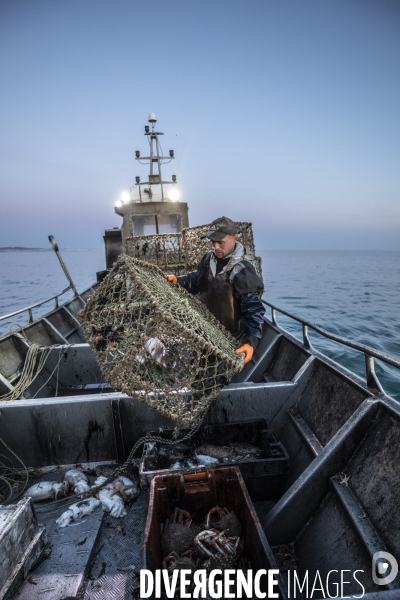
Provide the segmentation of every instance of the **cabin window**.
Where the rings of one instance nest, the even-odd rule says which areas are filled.
[[[157,231],[155,215],[136,215],[132,217],[132,236],[155,235]]]
[[[182,230],[181,219],[181,214],[162,214],[160,215],[138,215],[132,216],[131,220],[132,226],[131,224],[132,235],[135,236],[151,235],[171,233],[178,233]]]
[[[159,234],[173,233],[179,233],[181,230],[181,214],[168,214],[164,215],[157,215]]]

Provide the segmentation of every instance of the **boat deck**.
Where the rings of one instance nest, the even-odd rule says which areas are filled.
[[[283,491],[274,506],[258,505],[257,510],[268,542],[283,571],[296,565],[300,579],[308,571],[310,580],[318,570],[324,582],[330,570],[365,571],[360,579],[366,591],[365,599],[384,600],[400,597],[400,576],[387,585],[375,585],[371,576],[372,559],[377,551],[386,551],[400,558],[400,517],[397,504],[400,491],[400,407],[393,399],[281,329],[272,321],[265,319],[264,333],[253,359],[211,405],[206,422],[212,424],[266,419],[289,454],[290,468],[284,479]],[[67,465],[83,462],[124,462],[135,442],[148,431],[171,428],[174,424],[137,400],[106,388],[88,344],[67,345],[60,342],[52,350],[48,367],[49,375],[60,357],[58,378],[53,376],[35,399],[32,387],[26,399],[0,402],[0,436],[28,467],[41,467],[53,464]],[[81,568],[54,563],[61,585],[52,589],[52,600],[65,599],[68,580],[74,595],[83,590],[94,598],[114,598],[114,584],[116,597],[129,598],[136,581],[134,569],[140,568],[140,553],[125,562],[112,561],[106,550],[108,543],[117,548],[127,540],[131,552],[139,551],[141,542],[126,523],[106,517],[99,511],[93,514],[93,526],[88,527],[88,537],[81,535],[83,523],[69,528],[64,547],[74,549],[75,560],[82,559]],[[7,337],[0,340],[0,370],[6,383],[17,371],[21,360],[18,347],[5,361],[6,345],[17,345]],[[45,598],[38,582],[30,583],[28,578],[22,586],[32,600]],[[130,509],[127,520],[147,511],[146,491]],[[345,587],[344,595],[360,595],[361,587],[353,581]],[[48,530],[56,558],[58,538],[49,522]],[[38,567],[33,576],[52,565],[51,556]],[[292,556],[291,567],[281,562],[284,555]],[[116,533],[115,528],[122,523],[126,535]],[[48,335],[38,325],[34,335]],[[288,591],[281,590],[281,598],[288,598]],[[317,592],[312,597],[325,597]]]

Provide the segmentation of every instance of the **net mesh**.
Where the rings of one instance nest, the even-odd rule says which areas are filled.
[[[197,267],[198,264],[203,255],[210,250],[210,241],[206,239],[201,239],[203,235],[205,235],[210,228],[210,224],[207,224],[194,227],[182,229],[183,246],[185,251],[186,266],[191,270]],[[239,233],[239,240],[250,253],[255,253],[254,239],[252,229],[252,224],[243,222],[235,222],[235,224]]]
[[[221,388],[229,382],[233,375],[243,367],[243,355],[235,354],[236,341],[208,310],[205,306],[179,286],[166,282],[162,272],[157,266],[123,255],[94,294],[89,298],[85,307],[78,315],[86,336],[96,356],[104,378],[115,389],[138,399],[174,420],[178,427],[191,427],[204,413]]]
[[[127,255],[158,266],[168,273],[179,275],[195,270],[203,255],[211,249],[210,240],[200,238],[208,232],[210,224],[183,229],[181,233],[127,237],[125,241],[125,249]],[[254,267],[258,275],[262,278],[262,271],[261,258],[256,256],[252,224],[248,222],[235,222],[239,235],[239,240],[247,250],[247,259]]]
[[[172,271],[176,274],[184,273],[186,268],[185,255],[183,248],[182,236],[179,234],[164,234],[127,237],[125,241],[125,250],[127,255],[158,266],[165,271]]]

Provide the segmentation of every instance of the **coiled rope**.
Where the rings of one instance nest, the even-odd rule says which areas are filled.
[[[26,336],[16,332],[11,332],[17,337],[29,344],[28,350],[21,375],[19,380],[12,390],[0,396],[0,400],[17,400],[23,398],[26,391],[36,379],[42,371],[51,352],[55,347],[60,349],[59,356],[55,366],[43,384],[32,396],[33,400],[48,383],[57,370],[56,379],[55,397],[58,393],[59,371],[59,365],[64,354],[70,346],[53,345],[44,347],[34,343],[30,343]],[[0,494],[0,502],[5,504],[13,502],[21,496],[26,489],[29,479],[29,470],[34,471],[34,469],[28,469],[22,460],[0,437],[0,442],[6,449],[22,466],[22,468],[16,468],[11,458],[3,454],[0,454]]]
[[[26,391],[36,379],[41,372],[53,348],[60,348],[60,354],[56,365],[46,381],[43,384],[34,394],[32,398],[36,398],[39,393],[47,384],[57,369],[57,377],[55,395],[56,397],[58,393],[58,369],[63,355],[71,345],[62,346],[58,345],[42,346],[34,343],[30,343],[28,339],[19,333],[14,332],[12,334],[30,345],[25,360],[22,373],[16,385],[7,393],[0,396],[0,400],[15,400],[23,398]],[[40,353],[39,362],[37,359]]]
[[[26,488],[29,480],[29,472],[26,466],[13,450],[11,450],[1,437],[0,440],[1,443],[11,455],[15,457],[22,466],[22,469],[15,468],[13,461],[8,457],[0,453],[0,481],[4,482],[9,495],[0,488],[0,502],[5,504],[11,501],[14,501],[22,495]],[[16,489],[17,491],[22,482],[23,488],[19,490],[15,496],[14,496]],[[4,463],[5,459],[9,464]]]

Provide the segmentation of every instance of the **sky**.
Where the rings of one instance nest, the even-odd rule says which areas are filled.
[[[122,219],[114,213],[115,202],[134,182],[137,174],[145,181],[149,169],[135,162],[135,149],[145,153],[147,141],[143,134],[149,112],[155,112],[164,150],[175,149],[176,163],[165,167],[164,175],[177,174],[182,200],[189,204],[190,225],[204,224],[222,215],[241,221],[253,221],[257,249],[400,250],[400,1],[394,0],[179,0],[145,2],[137,0],[0,0],[0,246],[47,246],[47,236],[53,233],[61,247],[102,247],[104,229],[120,226]]]

